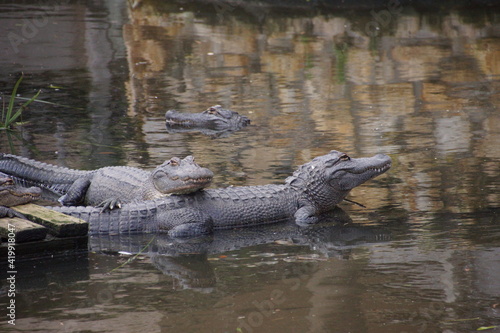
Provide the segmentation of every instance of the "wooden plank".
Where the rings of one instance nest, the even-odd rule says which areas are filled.
[[[41,224],[49,229],[49,233],[57,237],[70,237],[87,235],[88,231],[88,223],[83,220],[57,212],[47,208],[33,204],[28,204],[12,207],[11,208],[21,213],[34,222]]]
[[[27,220],[15,217],[16,218],[4,218],[0,219],[0,236],[3,238],[14,238],[16,244],[31,241],[35,241],[44,239],[47,235],[48,229],[38,224],[31,222]]]
[[[88,237],[84,236],[60,238],[55,238],[52,236],[48,235],[44,240],[15,244],[15,249],[16,261],[18,260],[42,258],[50,256],[80,253],[84,253],[88,251]],[[5,242],[0,245],[0,261],[8,257],[8,244]]]

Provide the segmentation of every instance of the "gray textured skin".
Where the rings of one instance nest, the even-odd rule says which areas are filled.
[[[14,185],[14,183],[12,179],[5,177],[0,177],[0,218],[5,217],[17,217],[24,218],[23,215],[7,207],[10,207],[25,204],[35,200],[39,199],[41,194],[41,189],[36,187],[25,188]]]
[[[173,110],[167,111],[165,115],[166,119],[166,125],[167,131],[171,133],[188,132],[192,132],[197,131],[210,136],[220,136],[227,135],[231,132],[236,131],[250,124],[250,119],[245,116],[240,115],[234,111],[224,109],[219,105],[215,105],[200,113],[183,113]]]
[[[153,265],[164,273],[176,279],[176,288],[191,289],[208,292],[218,284],[211,261],[206,258],[212,255],[224,253],[262,244],[272,244],[274,250],[278,243],[282,248],[300,245],[309,247],[315,253],[319,253],[323,257],[335,257],[345,259],[349,257],[353,248],[374,243],[391,241],[391,234],[389,230],[378,227],[355,224],[343,210],[338,207],[328,214],[322,214],[318,223],[304,227],[299,227],[292,222],[241,229],[215,230],[213,235],[188,239],[176,239],[164,234],[132,234],[107,235],[97,234],[89,237],[89,249],[94,252],[110,253],[125,252],[132,254],[140,253],[149,256]],[[295,249],[290,252],[296,254]]]
[[[59,194],[65,194],[58,200],[64,205],[75,205],[82,204],[92,206],[102,205],[104,209],[118,207],[123,203],[131,202],[135,200],[149,200],[172,194],[186,194],[206,187],[212,182],[213,174],[209,169],[203,168],[196,164],[192,155],[182,159],[175,157],[159,166],[151,172],[136,168],[123,166],[106,167],[91,171],[76,170],[52,165],[18,156],[7,154],[0,154],[0,171],[6,173],[20,183],[39,186]]]
[[[284,185],[271,185],[209,189],[186,195],[175,196],[123,205],[122,209],[103,213],[92,207],[67,207],[53,208],[56,210],[88,221],[90,225],[90,233],[103,233],[168,232],[173,236],[187,236],[210,233],[214,229],[223,229],[258,225],[283,221],[292,218],[299,224],[310,224],[316,222],[319,214],[333,210],[347,195],[351,189],[387,171],[391,165],[391,158],[381,154],[368,158],[351,159],[345,154],[335,151],[316,158],[298,168],[291,177],[287,178]]]
[[[88,239],[91,250],[96,252],[121,251],[133,253],[144,253],[174,256],[181,256],[187,253],[192,254],[217,254],[257,245],[273,243],[280,240],[285,240],[296,245],[308,245],[327,256],[335,255],[337,250],[347,249],[357,245],[372,242],[388,241],[392,238],[389,231],[382,228],[353,224],[348,214],[344,212],[341,208],[337,207],[331,212],[321,215],[319,222],[302,228],[292,222],[273,225],[264,225],[251,228],[218,230],[214,231],[213,236],[199,238],[178,240],[163,234],[157,236],[146,251],[143,246],[151,241],[152,235],[148,234],[123,234],[115,235],[95,234]]]

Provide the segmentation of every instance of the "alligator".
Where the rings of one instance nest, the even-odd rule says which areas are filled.
[[[101,207],[103,211],[121,207],[125,203],[137,200],[149,200],[173,194],[185,194],[202,189],[210,185],[213,175],[211,171],[196,164],[192,156],[188,156],[183,159],[173,157],[150,172],[138,168],[122,166],[105,167],[91,171],[77,170],[57,166],[10,154],[0,154],[0,171],[5,173],[23,185],[35,185],[62,195],[58,201],[65,206],[84,205]]]
[[[108,254],[127,253],[131,255],[140,253],[149,257],[152,264],[166,275],[172,276],[176,281],[176,286],[185,289],[192,289],[202,291],[210,291],[217,283],[209,256],[219,256],[230,251],[232,256],[242,254],[233,252],[252,246],[252,251],[263,252],[276,251],[276,246],[281,247],[280,254],[288,247],[290,256],[293,257],[298,254],[307,254],[311,251],[322,258],[335,257],[341,259],[349,258],[353,248],[370,246],[369,244],[391,241],[392,236],[390,230],[376,226],[354,223],[346,212],[337,206],[331,213],[322,214],[317,224],[304,227],[298,226],[292,221],[280,224],[256,226],[252,228],[238,229],[215,230],[213,235],[188,239],[176,239],[164,234],[128,234],[110,235],[96,234],[89,237],[89,248],[92,252]],[[302,249],[291,249],[300,245]],[[311,250],[305,250],[306,246]]]
[[[89,234],[104,233],[116,234],[123,233],[156,232],[165,232],[174,237],[180,237],[209,234],[215,229],[224,229],[280,222],[292,217],[298,225],[312,224],[318,220],[318,215],[332,210],[347,196],[351,189],[387,171],[391,166],[391,158],[381,153],[369,158],[351,158],[346,154],[333,150],[327,154],[320,156],[301,166],[281,185],[243,186],[201,190],[190,194],[166,197],[158,199],[124,204],[121,209],[103,212],[93,207],[56,207],[52,209],[89,221]]]
[[[269,224],[246,228],[215,230],[211,236],[188,239],[173,238],[165,234],[156,234],[153,242],[151,234],[144,233],[140,234],[94,234],[89,237],[89,248],[95,252],[117,252],[121,251],[135,254],[140,252],[176,257],[188,254],[218,254],[258,245],[275,243],[276,242],[297,245],[310,245],[311,249],[327,257],[336,256],[338,253],[360,244],[387,241],[391,239],[390,231],[381,227],[356,224],[342,208],[336,207],[333,211],[319,215],[317,223],[305,226],[298,226],[294,221],[290,219],[280,224]]]
[[[0,176],[0,218],[7,217],[14,217],[25,218],[23,215],[8,207],[10,207],[25,204],[35,200],[39,199],[41,194],[41,189],[37,187],[23,188],[25,187],[16,186],[11,178]]]
[[[208,136],[215,137],[224,137],[235,131],[239,130],[244,127],[250,124],[250,120],[248,117],[240,115],[234,111],[224,109],[219,105],[215,105],[200,113],[182,113],[175,110],[170,110],[165,113],[166,123],[166,128],[169,133],[192,132],[199,132]]]

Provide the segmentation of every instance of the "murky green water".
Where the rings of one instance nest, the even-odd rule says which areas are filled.
[[[90,237],[88,254],[18,263],[16,327],[10,326],[4,314],[0,326],[5,331],[75,332],[471,332],[481,327],[500,326],[500,111],[500,11],[495,7],[411,7],[399,1],[327,10],[320,3],[286,12],[262,5],[240,7],[224,2],[187,3],[138,1],[131,8],[124,2],[105,1],[81,2],[56,1],[46,2],[0,2],[0,89],[4,102],[22,71],[25,76],[19,92],[27,98],[42,90],[39,98],[55,104],[32,104],[23,116],[24,125],[13,133],[0,132],[0,149],[48,162],[86,170],[113,164],[152,168],[172,156],[194,155],[199,163],[215,171],[215,186],[279,183],[301,164],[334,148],[358,157],[387,152],[394,160],[390,172],[352,191],[351,197],[368,208],[343,203],[343,211],[312,230],[297,230],[292,224],[216,234],[211,238],[183,243],[160,237]],[[166,134],[163,114],[170,108],[196,113],[216,103],[252,118],[252,125],[227,137],[211,138],[198,133]],[[0,299],[7,300],[4,269]],[[144,250],[134,261],[120,267],[132,254]]]

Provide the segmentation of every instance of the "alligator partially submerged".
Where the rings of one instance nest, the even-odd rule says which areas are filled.
[[[36,187],[25,188],[15,185],[12,179],[7,177],[2,176],[0,179],[0,218],[7,217],[16,217],[25,218],[23,215],[8,207],[10,207],[25,204],[35,200],[39,199],[41,194],[41,189]]]
[[[280,241],[296,245],[309,245],[315,252],[319,252],[328,257],[337,255],[339,251],[345,250],[357,245],[375,242],[387,241],[391,239],[391,234],[388,230],[383,228],[354,223],[348,214],[340,206],[320,216],[317,223],[305,226],[298,226],[292,221],[285,222],[280,224],[269,224],[258,226],[252,228],[215,230],[210,237],[199,237],[191,239],[178,239],[170,237],[166,234],[158,234],[152,242],[150,234],[95,234],[89,237],[89,247],[96,252],[115,252],[122,251],[132,253],[156,254],[176,257],[188,254],[218,254],[262,244],[269,244]]]
[[[315,223],[321,213],[331,211],[347,196],[351,189],[387,171],[391,166],[391,159],[386,155],[381,154],[368,158],[351,158],[345,154],[337,151],[333,151],[317,158],[299,167],[282,185],[270,185],[208,189],[185,195],[173,196],[147,201],[124,204],[121,209],[102,213],[94,207],[57,207],[52,209],[89,221],[89,233],[108,233],[167,232],[173,236],[187,236],[211,233],[212,229],[223,229],[258,225],[283,221],[292,217],[299,225]]]
[[[209,186],[214,175],[209,169],[201,167],[195,162],[193,156],[188,156],[182,160],[176,156],[150,172],[137,168],[122,166],[106,167],[90,171],[76,170],[57,166],[10,154],[0,154],[0,171],[7,174],[24,185],[35,185],[63,195],[58,199],[60,203],[67,206],[79,205],[98,206],[104,210],[118,208],[123,204],[137,200],[150,200],[173,194],[187,194]]]
[[[190,132],[200,132],[203,134],[214,137],[220,137],[229,135],[230,133],[238,130],[250,124],[250,120],[248,117],[240,115],[234,111],[224,109],[219,105],[215,105],[200,113],[183,113],[173,110],[167,111],[165,115],[166,121],[166,128],[169,133]]]
[[[230,251],[232,258],[248,253],[244,251],[234,252],[245,248],[252,247],[252,252],[263,253],[261,252],[276,251],[276,246],[280,247],[279,253],[287,252],[293,257],[313,253],[322,258],[336,257],[344,259],[351,257],[353,248],[370,246],[370,244],[391,241],[391,232],[383,227],[371,226],[352,222],[348,214],[344,212],[341,208],[337,207],[332,212],[321,215],[319,223],[300,228],[292,222],[241,229],[215,230],[213,234],[207,237],[198,237],[191,239],[176,239],[164,234],[158,234],[154,236],[147,234],[91,235],[88,240],[89,248],[92,252],[109,254],[126,253],[131,255],[139,253],[149,257],[152,264],[162,271],[165,275],[169,275],[176,280],[176,286],[203,291],[208,291],[218,283],[214,273],[213,261],[207,258],[216,255],[217,257]],[[257,262],[265,258],[245,258]],[[270,257],[269,260],[276,260],[276,257]],[[283,258],[290,259],[290,255]],[[297,245],[303,248],[298,250]],[[311,249],[306,251],[305,246]]]

